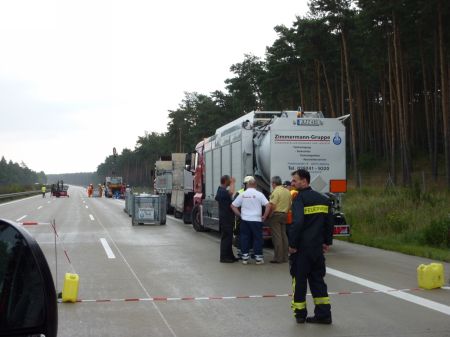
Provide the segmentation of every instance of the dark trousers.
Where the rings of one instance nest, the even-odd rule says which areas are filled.
[[[224,220],[220,222],[221,239],[220,246],[220,258],[221,260],[228,259],[234,259],[235,257],[233,253],[232,247],[233,233],[233,225],[231,220],[229,221]]]
[[[311,291],[315,306],[314,312],[316,317],[321,318],[326,318],[331,317],[331,309],[330,300],[327,291],[327,286],[324,281],[324,277],[326,272],[325,262],[325,258],[322,252],[303,251],[290,255],[290,271],[292,278],[293,293],[292,308],[297,317],[307,317],[306,299],[307,287],[308,283]]]
[[[256,258],[262,258],[263,254],[263,232],[262,230],[263,226],[263,222],[241,220],[240,229],[240,238],[241,250],[242,254],[249,254],[250,243],[253,238],[253,247]]]

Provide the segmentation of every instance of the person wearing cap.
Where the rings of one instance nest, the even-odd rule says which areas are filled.
[[[219,207],[219,223],[221,235],[220,252],[220,263],[232,263],[238,260],[234,255],[232,248],[233,230],[233,212],[230,207],[235,190],[235,179],[227,175],[221,177],[219,188],[218,187],[215,199],[218,203]]]
[[[274,259],[269,262],[273,263],[283,263],[288,261],[288,240],[286,232],[286,222],[287,214],[291,207],[291,195],[289,191],[282,186],[282,182],[280,176],[273,176],[271,182],[273,191],[272,192],[269,199],[272,212],[267,222],[271,228],[272,236],[272,240],[274,248]]]
[[[256,264],[264,264],[262,247],[263,249],[263,223],[267,218],[270,211],[270,204],[266,197],[260,192],[256,190],[257,184],[254,177],[248,177],[247,190],[240,195],[232,202],[231,207],[234,213],[241,218],[240,233],[240,239],[242,255],[242,264],[248,264],[249,258],[249,240],[251,236],[253,239],[253,245],[255,256]],[[265,211],[262,215],[262,207],[265,206]]]
[[[237,249],[237,255],[239,259],[242,257],[240,241],[240,224],[241,220],[239,217],[235,216],[234,226],[233,228],[233,232],[235,240],[235,246]],[[247,185],[248,181],[251,176],[246,176],[243,181],[242,188],[238,190],[235,194],[233,198],[233,201],[247,189]],[[252,244],[249,245],[252,246]]]

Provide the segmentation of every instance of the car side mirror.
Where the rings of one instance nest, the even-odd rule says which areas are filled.
[[[46,337],[53,337],[57,336],[58,317],[57,312],[57,298],[52,275],[44,255],[35,239],[23,228],[13,222],[0,219],[0,336],[19,336],[42,335]]]

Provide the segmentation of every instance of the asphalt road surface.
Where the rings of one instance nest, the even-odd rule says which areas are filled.
[[[59,336],[190,336],[194,337],[209,336],[406,336],[450,336],[450,287],[429,291],[417,290],[416,268],[419,264],[433,262],[429,260],[337,241],[327,256],[327,282],[332,303],[333,321],[331,326],[297,325],[290,310],[291,288],[287,264],[275,265],[268,263],[272,256],[272,250],[265,249],[265,265],[219,264],[219,236],[214,233],[196,233],[191,226],[169,216],[166,226],[147,225],[131,226],[131,220],[123,210],[124,201],[101,198],[88,198],[84,189],[72,186],[69,190],[70,198],[54,198],[38,196],[0,205],[0,217],[20,222],[32,221],[47,222],[55,220],[58,234],[57,255],[55,260],[54,236],[50,225],[25,226],[42,247],[54,275],[58,261],[57,288],[61,291],[65,272],[76,272],[80,278],[79,298],[81,303],[59,303]],[[444,264],[447,283],[450,277],[450,264]],[[308,296],[308,307],[312,313],[312,299]]]

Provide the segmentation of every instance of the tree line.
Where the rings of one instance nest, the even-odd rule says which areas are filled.
[[[47,177],[48,184],[55,184],[59,181],[63,181],[64,184],[76,185],[81,186],[87,186],[92,183],[92,184],[96,184],[101,182],[96,173],[90,172],[81,172],[79,173],[75,173],[53,174],[48,174]]]
[[[164,133],[147,133],[138,139],[134,150],[125,149],[117,158],[110,156],[96,170],[100,176],[109,175],[113,168],[132,184],[150,184],[155,159],[173,152],[193,152],[196,143],[213,134],[216,128],[252,110],[296,110],[300,107],[306,111],[321,110],[327,118],[351,114],[348,130],[348,160],[351,174],[356,177],[362,163],[370,159],[388,163],[388,172],[394,183],[411,184],[413,166],[417,158],[427,157],[434,180],[445,173],[448,190],[450,187],[450,134],[449,89],[450,67],[449,58],[450,2],[441,0],[314,0],[309,2],[309,12],[304,17],[297,17],[290,28],[283,25],[274,28],[279,37],[267,48],[264,59],[245,54],[243,61],[231,66],[232,77],[225,80],[226,91],[218,90],[208,94],[187,93],[177,108],[169,111],[168,131]]]
[[[15,163],[10,160],[8,162],[3,155],[0,161],[0,193],[11,193],[34,189],[36,186],[36,184],[46,184],[46,177],[44,172],[36,172],[28,168],[25,163]]]

